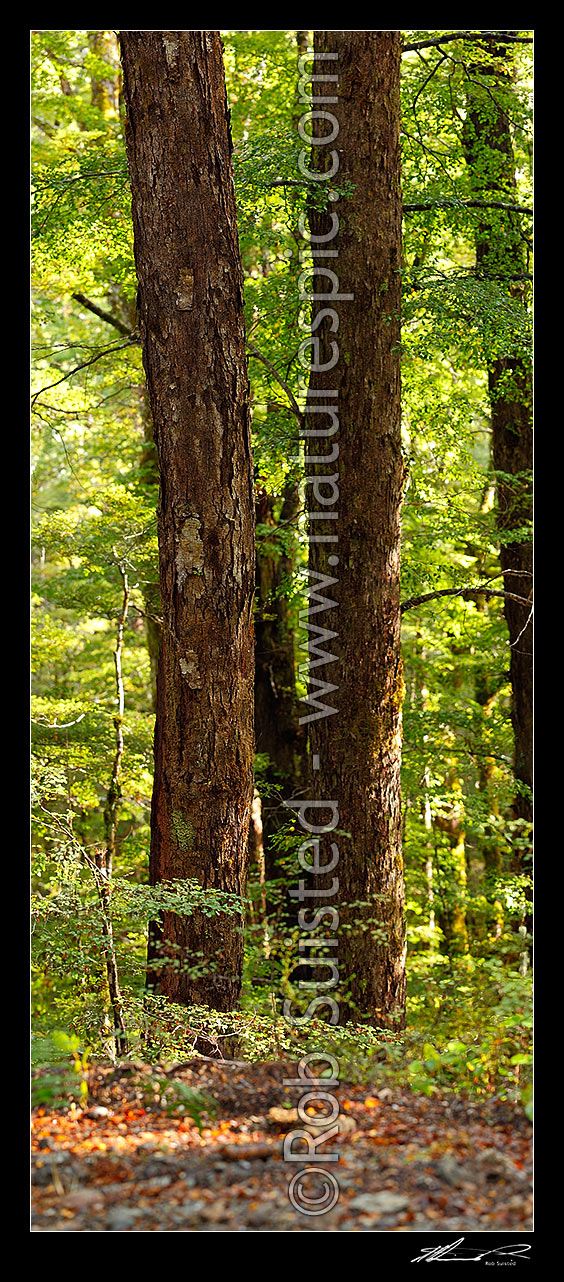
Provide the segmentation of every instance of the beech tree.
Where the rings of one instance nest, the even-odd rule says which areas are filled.
[[[120,37],[127,111],[126,146],[130,173],[141,335],[160,474],[158,525],[163,628],[159,663],[150,864],[150,883],[193,878],[202,888],[244,894],[252,781],[254,516],[241,274],[221,40],[216,31],[124,31]],[[150,984],[176,1002],[232,1009],[241,990],[242,942],[240,915],[206,916],[201,911],[186,917],[167,912],[152,929],[149,948]]]
[[[514,768],[517,790],[513,808],[516,818],[532,822],[533,749],[532,586],[533,554],[531,534],[533,445],[532,422],[532,365],[512,344],[490,361],[488,372],[492,435],[491,439],[492,459],[497,479],[497,519],[505,591],[504,610],[510,638],[512,702],[511,715],[515,746]],[[486,35],[467,58],[469,64],[463,139],[472,192],[478,198],[501,201],[500,209],[485,209],[475,237],[477,270],[498,289],[505,292],[517,307],[527,300],[527,235],[522,225],[522,214],[517,210],[515,164],[512,135],[513,65],[511,46]]]
[[[330,109],[339,122],[339,135],[329,147],[312,146],[311,168],[329,166],[333,147],[339,154],[338,186],[351,185],[352,195],[324,212],[310,210],[311,237],[327,237],[332,225],[330,211],[337,208],[341,226],[331,243],[341,292],[355,299],[340,303],[338,334],[328,314],[314,331],[319,340],[318,366],[329,366],[336,338],[340,358],[330,374],[312,371],[309,387],[310,406],[323,404],[319,388],[336,389],[340,432],[326,442],[308,441],[309,452],[327,456],[328,447],[338,441],[338,463],[319,460],[320,472],[339,472],[338,533],[338,568],[330,569],[332,544],[310,544],[310,567],[314,574],[334,575],[338,582],[327,591],[339,605],[325,626],[338,632],[338,665],[311,673],[339,686],[332,699],[339,713],[312,721],[309,732],[312,753],[320,757],[315,787],[320,798],[338,799],[342,836],[339,868],[340,970],[344,991],[351,995],[340,1007],[340,1020],[357,1016],[377,1022],[403,1021],[405,997],[405,926],[400,811],[401,717],[403,687],[400,642],[400,515],[403,479],[400,426],[401,187],[400,182],[400,33],[388,31],[344,32],[315,31],[315,53],[337,53],[337,60],[316,62],[314,72],[338,74],[338,83],[315,83],[314,96],[333,98]],[[326,426],[326,420],[316,415],[306,426]],[[318,310],[328,305],[314,303],[312,326]],[[314,290],[324,293],[324,277]]]

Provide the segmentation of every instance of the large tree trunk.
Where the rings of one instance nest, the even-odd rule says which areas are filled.
[[[309,677],[339,685],[337,693],[328,697],[339,713],[311,721],[310,734],[316,797],[339,801],[339,961],[342,990],[351,996],[340,1003],[340,1022],[356,1017],[378,1024],[403,1023],[405,1003],[405,930],[400,808],[401,720],[403,686],[400,641],[400,513],[403,479],[400,424],[401,201],[400,172],[400,32],[315,32],[315,51],[338,53],[338,60],[316,62],[315,74],[338,74],[338,84],[314,82],[314,96],[339,97],[327,108],[339,121],[339,136],[327,146],[312,146],[311,169],[329,169],[332,148],[339,152],[339,170],[331,185],[355,184],[352,196],[329,204],[326,214],[310,209],[311,237],[328,237],[337,210],[341,226],[327,247],[338,252],[338,258],[313,260],[337,272],[341,293],[355,296],[338,304],[339,328],[335,334],[332,318],[326,316],[315,331],[320,340],[318,364],[329,362],[336,342],[340,358],[330,372],[311,372],[308,399],[311,410],[325,402],[318,389],[335,389],[338,397],[325,400],[338,411],[339,433],[324,440],[308,439],[309,454],[328,455],[338,441],[338,462],[319,464],[321,474],[339,473],[338,521],[310,521],[310,536],[336,531],[339,543],[310,543],[310,572],[334,577],[338,582],[323,591],[339,605],[330,615],[315,614],[312,621],[337,632],[338,665],[313,668]],[[329,427],[327,417],[316,413],[306,422],[306,431]],[[312,286],[319,294],[332,292],[324,275]],[[328,512],[316,503],[308,486],[308,508]],[[332,304],[313,302],[313,325],[319,309]],[[331,124],[323,119],[320,131],[326,137]]]
[[[240,262],[221,43],[216,31],[125,31],[120,33],[127,115],[126,141],[132,186],[136,262],[140,291],[140,326],[160,472],[159,547],[163,629],[158,685],[150,872],[152,885],[167,879],[194,878],[203,886],[241,895],[245,891],[252,782],[254,516]],[[243,948],[240,917],[166,914],[151,936],[149,980],[156,990],[183,1004],[204,1003],[219,1009],[232,1009],[240,993]]]
[[[497,477],[497,519],[501,545],[500,554],[505,591],[530,600],[532,593],[532,544],[531,540],[533,443],[532,430],[532,371],[530,362],[509,350],[490,363],[488,370],[492,431],[492,458]],[[506,47],[487,39],[488,61],[476,54],[466,89],[467,109],[463,138],[472,194],[515,202],[515,165],[510,124],[513,94],[511,56]],[[504,606],[511,648],[512,721],[515,745],[515,777],[517,789],[513,810],[516,818],[532,821],[532,745],[533,689],[532,666],[533,627],[529,608],[506,596]],[[476,232],[476,260],[478,269],[501,285],[514,300],[524,300],[527,267],[524,241],[519,215],[505,210],[484,213]]]

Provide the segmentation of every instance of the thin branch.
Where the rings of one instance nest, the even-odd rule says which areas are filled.
[[[87,171],[69,177],[64,179],[60,194],[64,194],[64,191],[73,184],[77,182],[89,180],[90,178],[119,176],[125,177],[125,170],[115,169],[117,170],[99,170]],[[34,188],[38,191],[42,191],[47,189],[52,186],[52,180],[46,180],[44,183],[37,182]]]
[[[447,166],[443,164],[443,160],[452,161],[452,151],[439,151],[435,148],[431,147],[424,141],[421,130],[416,117],[415,122],[418,128],[418,135],[414,135],[402,125],[402,134],[413,142],[422,149],[423,153],[431,155],[438,163],[440,167],[449,181],[451,180],[451,172]]]
[[[64,186],[59,190],[43,221],[34,235],[34,239],[40,236],[56,208],[59,202],[63,197],[71,184],[94,177],[101,176],[115,176],[119,175],[120,171],[94,171],[94,172],[76,175],[68,179]],[[49,188],[52,184],[48,181],[44,183],[36,183],[35,189],[38,193]]]
[[[533,614],[533,610],[532,605],[527,619],[523,627],[519,633],[515,641],[509,644],[511,648],[516,647],[521,638],[527,629],[532,618]]]
[[[92,874],[98,897],[101,915],[103,939],[102,950],[105,956],[109,995],[114,1021],[115,1048],[119,1055],[127,1052],[127,1037],[122,996],[120,991],[112,923],[110,912],[111,886],[108,880],[104,852],[97,849],[93,860],[87,850],[77,839],[70,824],[59,815],[55,815],[40,802],[38,808],[56,822],[46,825],[56,831],[63,832]]]
[[[104,812],[104,821],[106,844],[105,851],[97,851],[95,859],[99,874],[97,885],[102,912],[105,941],[104,950],[105,954],[109,995],[114,1018],[114,1033],[117,1054],[124,1054],[127,1049],[126,1027],[116,957],[110,908],[113,861],[116,847],[117,825],[121,799],[120,778],[124,746],[123,731],[124,701],[124,687],[122,669],[123,636],[127,619],[130,596],[130,588],[123,561],[119,560],[113,548],[122,582],[122,605],[117,624],[114,660],[118,710],[114,722],[116,733],[116,749]]]
[[[303,421],[303,415],[293,393],[287,383],[279,374],[274,366],[254,345],[247,341],[247,349],[250,355],[261,361],[286,393],[293,413],[298,419],[300,423]]]
[[[97,305],[82,294],[77,292],[72,294],[72,298],[78,302],[102,320],[116,328],[124,337],[132,337],[133,331],[117,318]]]
[[[279,188],[290,187],[307,188],[312,185],[307,180],[288,178],[278,178],[262,183],[261,185],[267,188]]]
[[[420,277],[406,275],[407,286],[412,290],[432,290],[441,286],[450,287],[458,282],[473,281],[480,283],[487,281],[506,283],[532,282],[533,278],[532,273],[522,273],[518,275],[506,275],[482,272],[477,269],[471,269],[463,272],[456,267],[451,269],[449,274],[437,270],[435,276],[429,275],[423,279],[423,268]],[[475,317],[467,316],[466,319],[474,321]]]
[[[107,880],[111,881],[116,839],[117,822],[120,798],[120,788],[119,783],[124,746],[123,733],[124,701],[124,687],[122,669],[123,636],[127,619],[130,596],[130,588],[123,560],[119,560],[115,548],[113,549],[122,581],[122,605],[117,624],[114,658],[116,689],[118,709],[114,722],[116,733],[116,749],[104,815],[106,834],[105,873]]]
[[[129,347],[137,344],[136,338],[127,342],[116,346],[103,349],[87,361],[83,362],[66,373],[59,379],[39,389],[31,398],[31,407],[33,408],[37,399],[45,392],[67,380],[79,371],[92,365],[102,358],[105,355],[127,349]]]
[[[502,34],[492,31],[473,32],[469,31],[449,32],[436,38],[403,45],[402,53],[406,53],[432,47],[439,47],[444,43],[458,40],[473,41],[482,41],[489,37],[494,38],[496,43],[520,43],[533,44],[533,38],[517,36],[509,34]]]
[[[32,718],[32,723],[43,728],[48,728],[58,730],[64,728],[68,728],[77,724],[86,716],[86,713],[82,713],[78,718],[68,723],[58,723],[56,720],[53,724],[46,721],[39,721]]]
[[[519,595],[499,590],[494,590],[484,587],[476,588],[444,589],[424,594],[410,599],[402,603],[400,609],[402,614],[408,610],[430,601],[446,597],[459,597],[463,600],[470,601],[483,597],[487,598],[498,597],[512,600],[525,606],[530,606],[530,600]]]
[[[532,217],[534,212],[531,208],[503,201],[492,201],[473,199],[441,198],[427,202],[413,203],[407,202],[402,205],[403,213],[422,212],[430,209],[453,208],[489,208],[505,210],[518,213]],[[306,189],[309,184],[302,179],[278,178],[262,184],[265,188],[274,188],[295,187]],[[110,319],[106,315],[102,319]],[[82,300],[88,306],[87,300]]]
[[[441,51],[441,56],[434,64],[425,79],[419,87],[411,105],[414,116],[415,116],[415,107],[418,99],[437,71],[445,60],[447,55]]]
[[[31,350],[35,352],[44,352],[51,356],[65,351],[74,350],[96,351],[100,349],[100,344],[84,343],[75,342],[66,344],[31,344]]]
[[[450,199],[446,198],[428,202],[414,203],[403,203],[403,213],[421,212],[432,209],[464,208],[493,209],[506,210],[533,217],[533,209],[508,202],[473,199],[467,200]]]

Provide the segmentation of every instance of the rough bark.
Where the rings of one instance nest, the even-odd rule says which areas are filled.
[[[252,796],[254,520],[247,381],[242,304],[242,284],[221,42],[216,31],[125,31],[120,34],[127,110],[126,142],[131,179],[141,335],[160,471],[159,550],[163,627],[158,683],[150,871],[151,884],[170,879],[193,878],[202,886],[241,895],[245,890],[248,855],[247,839]],[[240,993],[243,944],[239,916],[183,917],[167,913],[151,937],[149,982],[159,992],[180,1003],[204,1003],[218,1009],[232,1009]]]
[[[330,360],[333,342],[338,341],[339,361],[330,373],[311,373],[309,403],[324,403],[311,395],[319,388],[337,389],[340,432],[324,442],[308,441],[309,453],[325,454],[338,441],[338,463],[321,465],[321,473],[339,472],[338,545],[310,544],[310,570],[339,579],[327,592],[339,605],[323,626],[337,630],[339,639],[330,643],[340,661],[332,667],[311,672],[340,687],[330,699],[339,712],[310,724],[310,751],[319,756],[319,772],[312,775],[318,797],[339,801],[339,966],[345,998],[340,1005],[340,1021],[356,1017],[378,1024],[403,1023],[405,1004],[405,928],[400,802],[401,721],[403,686],[400,646],[400,514],[403,480],[400,422],[401,189],[400,184],[400,32],[383,31],[315,32],[315,50],[338,53],[338,62],[316,64],[315,72],[339,73],[339,84],[317,82],[314,94],[339,97],[329,108],[339,121],[339,137],[328,147],[312,146],[311,168],[329,167],[332,148],[339,152],[339,172],[331,185],[355,184],[353,194],[329,205],[327,213],[310,210],[311,235],[328,235],[332,211],[338,211],[341,226],[330,246],[339,256],[327,264],[337,271],[341,293],[354,293],[354,300],[338,303],[339,329],[335,335],[326,316],[316,333],[320,340],[319,364]],[[306,426],[326,426],[327,420],[316,414]],[[310,522],[310,533],[319,533],[320,522]],[[328,292],[323,276],[316,292]],[[329,557],[338,552],[338,569]],[[318,507],[310,497],[309,510]]]
[[[510,350],[489,363],[488,378],[492,431],[492,459],[497,478],[497,521],[501,545],[500,555],[505,589],[504,610],[511,648],[512,721],[515,746],[514,768],[517,791],[513,808],[515,818],[532,821],[533,748],[533,689],[532,666],[533,630],[530,606],[514,598],[532,599],[532,543],[531,539],[533,442],[532,431],[532,363]],[[467,110],[463,138],[472,193],[491,197],[497,195],[514,200],[516,192],[515,165],[511,132],[512,82],[511,54],[491,39],[484,44],[492,58],[481,61],[477,53],[467,85]],[[478,269],[489,277],[508,280],[507,291],[515,299],[524,301],[524,283],[510,279],[523,276],[527,269],[526,250],[519,213],[507,211],[484,213],[476,232],[476,261]]]
[[[157,682],[162,633],[161,616],[162,609],[157,566],[153,573],[144,580],[142,588],[143,596],[146,636],[151,678],[151,697],[153,712],[157,712]],[[154,492],[158,492],[159,482],[158,459],[148,392],[145,384],[139,391],[140,411],[143,428],[144,444],[140,461],[140,479],[143,485]]]

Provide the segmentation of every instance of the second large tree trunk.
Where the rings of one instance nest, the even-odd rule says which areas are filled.
[[[127,116],[126,141],[132,188],[136,262],[140,291],[140,325],[160,472],[159,545],[163,627],[158,686],[150,872],[151,884],[170,879],[194,879],[203,887],[244,895],[247,869],[247,840],[252,793],[254,517],[241,275],[221,41],[215,31],[124,31],[121,36]],[[181,1004],[204,1003],[218,1009],[232,1009],[240,992],[242,960],[241,918],[197,913],[188,917],[166,913],[150,944],[150,981],[156,990]]]
[[[533,555],[531,542],[533,441],[532,428],[532,363],[516,351],[514,339],[505,352],[489,362],[488,377],[492,432],[492,456],[497,478],[497,521],[500,538],[500,555],[505,592],[531,600]],[[467,110],[463,138],[472,193],[480,197],[515,202],[516,193],[515,164],[511,131],[511,113],[514,108],[511,59],[505,46],[496,45],[495,40],[485,40],[484,45],[490,57],[482,63],[476,53],[467,87]],[[516,795],[513,810],[516,818],[532,821],[533,748],[533,674],[532,663],[533,629],[530,607],[507,597],[503,605],[509,633],[512,695],[511,715],[514,734]],[[478,269],[516,301],[525,303],[526,271],[525,243],[518,213],[505,210],[484,214],[476,233],[476,261]]]
[[[319,365],[329,361],[336,341],[340,360],[329,372],[310,375],[310,407],[324,403],[318,389],[336,389],[338,399],[326,398],[339,411],[338,435],[308,444],[310,453],[327,454],[338,441],[339,461],[317,467],[322,474],[339,472],[338,521],[311,521],[310,533],[337,531],[339,545],[311,543],[310,570],[339,580],[323,594],[334,597],[339,608],[312,620],[338,633],[338,665],[314,668],[310,675],[338,685],[338,692],[329,699],[339,712],[312,722],[310,730],[311,751],[319,760],[315,795],[338,801],[340,818],[339,905],[339,962],[343,995],[339,1019],[360,1018],[378,1024],[403,1023],[405,1002],[405,924],[400,812],[401,719],[403,688],[400,642],[400,513],[403,479],[400,408],[401,195],[400,178],[400,32],[315,32],[316,53],[337,53],[337,61],[316,61],[316,74],[338,74],[338,83],[314,83],[314,95],[339,96],[327,109],[339,120],[339,134],[329,147],[313,146],[311,167],[329,168],[332,148],[339,152],[339,170],[331,185],[354,184],[351,197],[329,205],[327,213],[310,212],[311,236],[328,237],[336,209],[340,220],[339,232],[327,246],[339,254],[324,264],[337,272],[341,293],[355,296],[338,304],[339,329],[327,315],[315,331],[320,340]],[[312,413],[307,430],[329,426],[327,418]],[[325,276],[313,289],[330,294]],[[308,486],[309,510],[318,508]],[[324,119],[320,131],[326,137],[330,124]],[[314,318],[324,304],[314,304]]]

